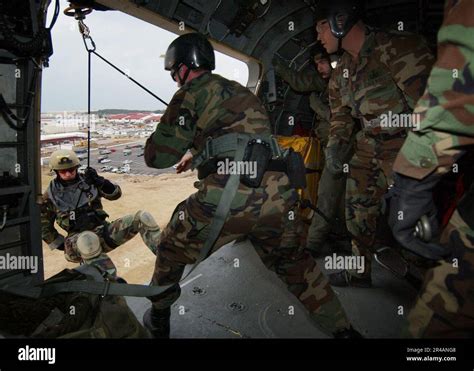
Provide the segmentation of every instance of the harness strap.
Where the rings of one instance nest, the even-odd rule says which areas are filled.
[[[240,182],[240,174],[232,174],[229,177],[221,195],[220,199],[208,230],[208,234],[197,260],[194,265],[183,279],[190,275],[193,270],[205,259],[209,256],[216,242],[227,219],[230,210],[231,204],[237,192]],[[229,144],[235,147],[234,161],[242,161],[244,156],[245,148],[249,139],[249,135],[247,134],[234,133],[215,139],[211,140],[214,142],[219,143],[215,148],[224,150],[229,148],[224,146],[224,144]],[[226,136],[225,140],[218,140]]]
[[[245,148],[246,143],[253,139],[266,141],[270,144],[272,151],[273,157],[281,157],[282,153],[277,141],[273,135],[265,134],[230,133],[216,138],[208,137],[208,138],[204,147],[198,154],[193,157],[192,168],[194,169],[210,159],[217,156],[224,157],[234,157],[234,161],[240,161],[243,159],[237,160],[236,152],[243,140]]]
[[[95,279],[81,280],[75,280],[64,282],[45,284],[41,286],[7,285],[0,287],[0,291],[2,291],[17,295],[34,299],[53,296],[57,294],[71,292],[80,292],[104,296],[108,295],[117,296],[123,296],[146,297],[158,295],[164,292],[174,285],[160,286],[152,286],[133,284],[127,284],[112,282],[103,279],[98,271],[94,268],[88,265],[83,265],[75,269]]]

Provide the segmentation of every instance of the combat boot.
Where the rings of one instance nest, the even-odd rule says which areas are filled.
[[[352,275],[346,270],[336,273],[329,274],[328,277],[330,285],[338,287],[353,287],[368,288],[372,287],[372,282],[370,276],[360,278]]]
[[[335,339],[362,339],[363,337],[360,333],[351,326],[350,328],[341,330],[334,333],[333,335]]]
[[[165,339],[170,337],[170,319],[171,311],[170,307],[163,309],[157,309],[153,306],[144,313],[143,320],[144,327],[148,329],[151,334],[154,338],[160,338]]]

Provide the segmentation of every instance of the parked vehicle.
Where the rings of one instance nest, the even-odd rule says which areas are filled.
[[[87,153],[87,148],[76,148],[75,150],[74,148],[74,152],[77,154],[82,154]]]
[[[114,168],[111,166],[104,166],[100,168],[100,171],[103,172],[109,172]]]
[[[107,149],[103,150],[101,150],[100,149],[99,154],[104,155],[112,153],[112,151]]]
[[[131,149],[124,149],[123,151],[123,155],[126,156],[130,155],[132,153]]]
[[[106,163],[110,163],[111,161],[110,159],[106,158],[104,159],[98,161],[98,162],[103,164]]]

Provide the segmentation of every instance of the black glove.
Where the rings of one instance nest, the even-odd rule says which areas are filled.
[[[436,175],[432,175],[422,180],[417,180],[394,172],[394,185],[391,190],[389,223],[395,238],[403,247],[410,251],[427,259],[434,260],[440,260],[450,254],[449,250],[433,242],[424,242],[415,235],[416,225],[422,216],[426,216],[428,220],[433,236],[437,236],[439,224],[437,218],[437,211],[433,201],[433,189],[438,182],[440,177]]]
[[[333,145],[331,146],[326,148],[325,153],[325,163],[326,167],[330,173],[334,175],[338,175],[342,173],[343,169],[343,164],[341,158],[341,147],[338,145]]]
[[[105,179],[104,177],[98,175],[97,171],[94,169],[90,167],[88,167],[85,172],[84,175],[84,179],[86,183],[90,185],[94,185],[99,188],[100,188],[104,185]]]

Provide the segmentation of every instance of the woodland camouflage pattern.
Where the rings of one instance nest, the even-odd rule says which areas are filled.
[[[318,138],[321,142],[321,148],[324,149],[328,142],[331,111],[329,105],[328,88],[328,84],[313,66],[298,72],[293,70],[286,66],[279,60],[275,60],[274,65],[275,71],[290,85],[293,90],[300,92],[311,92],[310,99],[310,106],[316,114],[315,121],[315,131]],[[341,212],[343,194],[345,194],[346,174],[343,174],[335,176],[328,171],[323,169],[320,180],[318,184],[318,196],[317,207],[328,219],[334,221],[338,218],[344,223],[344,207]],[[314,213],[312,218],[311,225],[308,230],[308,235],[306,244],[307,248],[315,251],[320,250],[327,237],[331,230],[331,226],[319,213]],[[353,141],[348,146],[353,147]],[[350,159],[353,151],[350,151]],[[323,150],[321,155],[324,156]]]
[[[208,137],[218,137],[231,132],[253,133],[257,134],[269,133],[269,123],[265,110],[255,95],[249,94],[247,89],[236,82],[227,80],[216,74],[205,73],[179,89],[174,96],[155,131],[147,141],[145,148],[145,161],[148,166],[158,168],[165,168],[170,167],[177,163],[188,149],[194,154],[203,148],[205,142]]]
[[[59,196],[56,194],[51,194],[51,189],[55,189],[52,184],[58,182],[57,178],[51,181],[46,192],[43,195],[41,209],[41,216],[42,238],[48,244],[52,242],[60,235],[54,226],[55,221],[58,225],[58,226],[67,232],[72,232],[73,223],[75,219],[71,214],[74,210],[74,205],[67,209],[61,210],[55,205],[56,203],[54,199]],[[110,216],[104,211],[101,199],[103,197],[111,201],[119,199],[121,196],[121,188],[116,184],[116,189],[113,195],[110,195],[98,189],[92,185],[91,188],[97,196],[84,206],[83,211],[95,211],[99,219],[103,221]],[[79,182],[69,186],[71,187],[79,187]],[[92,229],[98,225],[91,225]]]
[[[414,111],[422,115],[420,130],[409,134],[394,164],[394,171],[420,180],[433,173],[445,174],[450,170],[463,151],[471,151],[474,144],[474,37],[474,2],[470,0],[450,0],[445,2],[445,15],[443,24],[438,34],[438,58],[431,73],[426,91]],[[409,315],[409,324],[406,335],[412,337],[472,337],[474,333],[474,220],[466,220],[456,211],[451,218],[441,237],[441,243],[450,246],[454,252],[452,258],[458,261],[457,267],[450,261],[441,261],[438,266],[427,272],[423,287],[415,306]]]
[[[333,73],[329,85],[329,92],[331,111],[331,126],[328,146],[343,145],[349,142],[354,129],[354,118],[372,120],[390,112],[396,114],[412,111],[416,102],[422,94],[433,60],[433,56],[422,39],[416,35],[380,32],[369,29],[356,62],[352,62],[352,56],[345,52]],[[353,254],[365,256],[365,271],[362,276],[370,276],[372,251],[374,247],[377,227],[376,221],[381,211],[381,200],[392,180],[392,166],[405,134],[405,129],[378,126],[361,130],[357,135],[355,154],[349,164],[349,172],[346,187],[346,219],[347,227],[352,237]],[[379,134],[389,134],[388,138]]]
[[[121,198],[121,189],[117,184],[113,194],[108,194],[97,188],[91,184],[92,193],[98,195],[94,198],[90,199],[90,203],[87,203],[74,211],[76,216],[82,211],[86,212],[95,211],[99,219],[91,220],[90,224],[84,226],[79,230],[73,229],[73,220],[76,219],[71,217],[74,206],[69,210],[64,209],[60,210],[50,192],[46,191],[43,196],[41,211],[42,240],[49,244],[55,240],[59,234],[54,225],[55,221],[67,234],[64,243],[64,252],[66,260],[76,263],[82,262],[93,265],[112,275],[116,275],[116,268],[112,260],[108,257],[107,253],[131,239],[139,232],[148,248],[153,252],[156,250],[156,240],[157,236],[152,233],[141,229],[138,220],[137,215],[140,211],[135,214],[127,215],[111,222],[107,221],[108,215],[103,209],[101,197],[112,201]],[[80,255],[77,249],[76,242],[80,232],[83,232],[87,230],[96,233],[99,238],[103,252],[98,256],[90,259],[83,259]],[[109,243],[104,240],[104,231],[105,227],[110,238]],[[59,182],[54,178],[47,189],[50,190],[53,182]]]
[[[354,63],[350,54],[345,52],[333,73],[329,85],[329,96],[331,111],[331,124],[329,142],[329,146],[342,142],[348,142],[353,132],[354,118],[363,118],[370,120],[378,118],[389,111],[395,114],[412,111],[416,103],[423,93],[430,70],[434,61],[433,56],[423,39],[416,35],[405,33],[389,33],[370,30],[363,45],[358,57],[358,63]],[[380,128],[387,133],[399,131],[400,128]]]
[[[249,238],[265,265],[276,273],[307,309],[317,325],[331,333],[341,329],[348,328],[349,324],[342,306],[312,257],[303,249],[300,219],[296,212],[297,192],[290,187],[287,175],[280,172],[266,172],[259,188],[249,188],[241,184],[232,203],[228,218],[215,245],[214,250],[238,238]],[[177,163],[188,148],[195,153],[203,148],[204,141],[209,136],[217,137],[226,133],[235,132],[270,134],[270,124],[264,109],[257,97],[241,85],[209,72],[185,84],[175,95],[152,136],[148,139],[145,151],[147,165],[159,168],[165,168]],[[214,173],[194,184],[198,191],[179,204],[159,239],[155,269],[152,280],[155,285],[175,284],[174,288],[158,296],[150,298],[157,309],[168,308],[180,295],[179,282],[186,264],[194,264],[209,232],[209,227],[228,176]],[[185,118],[185,123],[180,125],[180,116]]]
[[[316,113],[315,124],[315,130],[318,137],[321,141],[323,149],[327,144],[330,124],[329,121],[331,112],[329,106],[327,81],[324,80],[313,66],[306,68],[301,71],[294,71],[289,67],[284,65],[281,61],[275,60],[274,65],[275,70],[290,86],[295,91],[303,93],[311,92],[309,99],[311,109]]]

